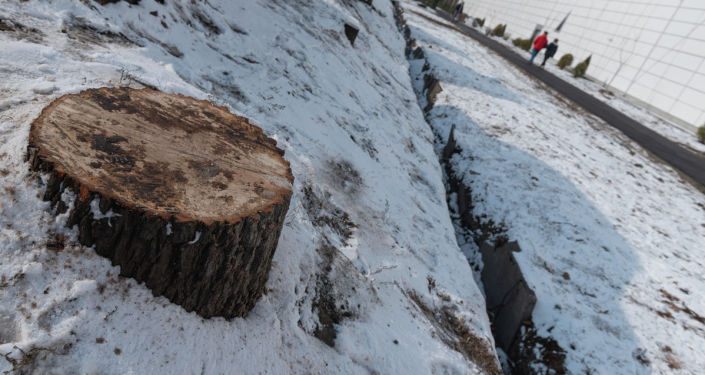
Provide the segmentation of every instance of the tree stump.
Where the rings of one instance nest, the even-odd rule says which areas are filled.
[[[58,214],[70,209],[67,226],[77,225],[81,244],[95,247],[96,252],[120,266],[120,274],[145,283],[155,296],[162,296],[204,317],[220,316],[230,318],[246,315],[263,292],[292,192],[293,177],[289,165],[275,141],[266,137],[260,128],[250,124],[247,119],[229,113],[225,108],[179,95],[172,95],[149,89],[99,88],[60,97],[48,106],[32,124],[29,138],[28,157],[32,170],[49,173],[44,199],[51,202]],[[70,189],[77,195],[72,206],[67,206],[61,196],[66,189]]]

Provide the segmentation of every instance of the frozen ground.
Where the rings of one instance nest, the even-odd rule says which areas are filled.
[[[599,83],[589,79],[576,79],[570,71],[561,69],[556,65],[560,57],[564,55],[567,51],[561,51],[559,41],[559,49],[555,57],[546,62],[545,69],[596,98],[604,102],[661,135],[698,153],[705,154],[705,144],[700,143],[697,139],[695,127],[682,124],[677,124],[658,115],[646,107],[638,104],[618,91],[613,91]],[[512,44],[511,40],[517,36],[513,36],[507,40],[500,38],[494,38],[518,54],[524,55],[528,60],[530,53]],[[536,66],[543,60],[543,51],[535,59]],[[574,66],[581,61],[574,61]]]
[[[703,272],[705,253],[705,195],[682,179],[672,168],[652,159],[645,151],[605,123],[574,106],[471,39],[451,30],[446,23],[410,1],[403,1],[411,36],[424,51],[432,74],[438,78],[443,89],[428,117],[438,140],[445,141],[452,125],[456,124],[456,139],[462,151],[449,162],[455,174],[471,187],[476,217],[503,225],[509,238],[519,242],[523,251],[515,254],[528,282],[539,299],[532,318],[540,336],[552,336],[566,352],[565,366],[569,374],[702,374],[705,367],[705,279]],[[423,60],[412,61],[412,77],[422,78]],[[461,245],[473,262],[476,246],[471,242]],[[418,90],[423,83],[419,78],[415,83]]]
[[[446,206],[442,175],[433,148],[433,135],[424,120],[410,82],[402,37],[395,27],[390,2],[375,0],[373,8],[359,1],[167,1],[165,5],[149,0],[133,7],[124,2],[103,6],[91,1],[2,1],[0,7],[0,372],[37,373],[184,373],[305,373],[456,374],[496,372],[496,359],[482,296],[458,246]],[[294,194],[264,296],[246,319],[205,320],[151,294],[144,286],[118,276],[118,269],[89,249],[75,244],[75,231],[62,228],[66,217],[55,218],[41,198],[43,181],[30,173],[24,160],[29,124],[53,98],[88,87],[147,84],[168,92],[206,98],[250,119],[280,143],[296,177]],[[67,246],[59,251],[46,249],[55,232],[67,235]],[[353,48],[342,31],[344,22],[361,28]],[[690,279],[684,278],[682,286],[691,288]],[[676,349],[680,357],[691,352]]]

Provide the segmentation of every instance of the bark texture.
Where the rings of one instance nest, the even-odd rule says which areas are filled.
[[[204,317],[220,316],[230,318],[246,315],[263,292],[291,196],[292,172],[274,141],[265,137],[261,130],[245,120],[209,103],[150,90],[112,89],[104,88],[61,97],[51,104],[32,125],[27,156],[32,170],[50,174],[44,197],[60,213],[70,210],[67,226],[78,226],[80,242],[120,266],[120,274],[142,282],[157,296],[162,296]],[[77,194],[73,206],[67,207],[61,197],[66,188]],[[202,142],[187,149],[173,137],[187,137],[189,142]],[[254,169],[261,164],[263,173]]]

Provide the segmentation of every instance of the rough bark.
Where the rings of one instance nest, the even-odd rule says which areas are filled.
[[[120,266],[120,274],[142,282],[157,296],[162,296],[204,317],[220,316],[230,318],[246,315],[263,292],[290,199],[293,179],[288,163],[281,157],[283,152],[255,126],[222,108],[189,98],[161,93],[153,90],[109,89],[104,88],[61,97],[45,109],[32,125],[27,156],[32,170],[50,174],[44,196],[59,213],[70,210],[67,226],[78,226],[79,240],[85,246],[95,246],[96,252]],[[72,207],[67,207],[60,197],[67,188],[77,195]],[[190,148],[185,148],[180,137],[186,137]]]

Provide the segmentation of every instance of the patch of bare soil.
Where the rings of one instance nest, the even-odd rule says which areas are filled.
[[[615,94],[611,91],[606,89],[599,89],[599,93],[604,97],[608,99],[610,99],[614,98]]]
[[[8,35],[18,40],[25,40],[34,43],[42,43],[45,36],[43,32],[35,28],[26,26],[21,23],[0,16],[0,32]]]
[[[321,272],[318,276],[316,284],[316,296],[313,302],[313,307],[317,312],[319,324],[314,330],[313,335],[329,346],[334,347],[337,335],[336,326],[341,323],[343,319],[353,317],[353,311],[343,303],[336,301],[339,297],[335,295],[330,277],[330,275],[333,270],[333,263],[338,255],[338,250],[332,246],[327,244],[319,247],[318,252],[322,259],[321,266]]]
[[[705,325],[705,316],[700,315],[688,307],[685,302],[663,289],[658,290],[664,298],[661,302],[671,309],[674,313],[682,312],[688,315],[692,319],[700,324]],[[667,315],[672,317],[672,313],[669,312],[661,314]]]
[[[23,349],[15,345],[12,351],[7,353],[2,353],[6,361],[13,367],[8,373],[19,375],[28,375],[33,374],[46,373],[58,365],[64,355],[68,354],[73,345],[72,343],[58,343],[50,347],[42,347],[36,346],[29,349]]]
[[[534,374],[539,373],[561,375],[568,373],[565,367],[565,352],[552,337],[542,337],[538,335],[535,328],[531,326],[524,326],[522,329],[523,333],[515,342],[509,355],[514,361],[512,365],[512,373],[517,374]],[[536,371],[539,369],[543,369],[543,371]]]
[[[326,191],[316,193],[311,186],[306,186],[302,189],[303,195],[302,202],[307,213],[314,226],[319,227],[327,227],[340,237],[344,241],[348,240],[353,236],[353,231],[357,226],[350,218],[349,214],[333,204],[330,200],[331,194]]]
[[[218,25],[205,13],[196,6],[192,5],[190,10],[194,18],[210,33],[218,35],[222,33],[222,31]]]
[[[172,56],[179,58],[183,57],[185,54],[174,45],[163,42],[157,38],[138,28],[132,23],[127,23],[127,27],[133,31],[136,35],[155,44],[159,46]]]
[[[455,193],[460,194],[464,194],[464,204],[458,203],[460,211],[455,213],[460,217],[459,224],[468,229],[472,236],[473,241],[480,246],[486,242],[490,242],[496,247],[500,247],[509,242],[509,238],[507,234],[508,230],[504,222],[496,223],[485,214],[479,215],[473,214],[475,206],[473,199],[472,192],[468,189],[461,189],[462,185],[462,176],[456,176],[449,163],[444,163],[445,171],[448,177],[447,190],[448,194]],[[463,152],[460,148],[456,146],[455,153]],[[470,174],[476,173],[470,170]]]
[[[364,183],[360,174],[349,161],[341,159],[342,160],[331,160],[327,163],[329,178],[331,185],[335,187],[338,191],[343,192],[349,196],[355,196],[360,190]]]
[[[440,307],[435,307],[428,306],[413,290],[406,293],[414,303],[432,325],[437,335],[447,346],[461,354],[471,362],[480,367],[484,374],[495,375],[502,375],[503,373],[491,348],[491,343],[475,335],[462,319],[458,318],[456,314],[458,308],[453,305],[445,304]],[[435,283],[429,278],[429,287],[431,290],[435,287]],[[443,299],[442,295],[438,296]]]
[[[302,190],[303,195],[302,200],[303,207],[313,226],[319,229],[322,235],[323,242],[316,250],[320,259],[318,263],[314,284],[307,287],[307,294],[313,296],[311,303],[312,310],[319,320],[313,329],[303,327],[307,332],[331,347],[335,347],[335,340],[337,336],[337,326],[347,319],[353,319],[359,316],[366,306],[374,303],[375,294],[363,280],[355,266],[332,243],[343,244],[352,238],[354,229],[358,226],[350,218],[346,212],[330,201],[331,195],[328,191],[315,190],[310,186],[305,186]]]
[[[301,307],[305,305],[305,300],[310,299],[310,311],[318,320],[312,325],[304,325],[300,320],[299,325],[307,333],[317,338],[330,347],[334,347],[339,325],[346,320],[357,319],[365,316],[368,307],[380,302],[376,292],[360,274],[348,258],[324,238],[324,243],[316,249],[319,259],[315,272],[315,276],[306,288],[304,299],[296,303]],[[308,315],[308,312],[301,310],[302,315]]]
[[[676,370],[681,368],[681,364],[677,358],[675,353],[671,347],[667,345],[661,347],[661,351],[663,352],[665,361],[668,365],[670,369],[672,369]]]
[[[72,16],[65,21],[61,31],[66,34],[68,38],[76,42],[82,43],[93,44],[102,46],[106,44],[112,43],[124,45],[134,45],[135,43],[123,34],[100,28],[87,21],[82,17]]]
[[[235,80],[229,77],[219,77],[203,76],[203,79],[211,83],[212,86],[210,91],[214,93],[218,94],[218,96],[229,96],[233,98],[242,103],[247,104],[249,101],[246,95],[242,91],[236,83]]]

